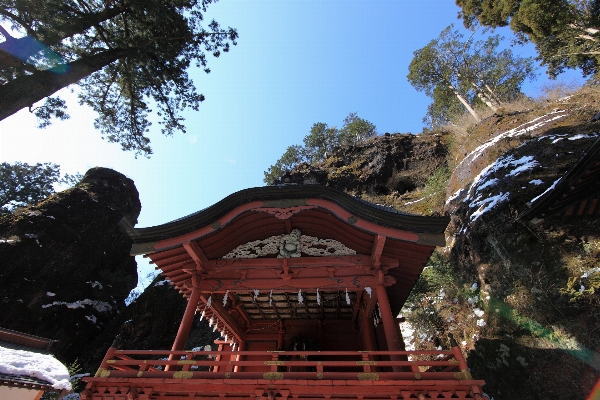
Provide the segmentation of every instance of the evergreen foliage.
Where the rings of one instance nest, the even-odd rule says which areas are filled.
[[[16,207],[23,206],[38,202],[54,193],[53,184],[58,182],[60,178],[60,167],[54,163],[49,163],[30,165],[26,163],[17,162],[12,165],[5,162],[0,165],[0,214],[6,214]]]
[[[457,5],[463,10],[459,13],[466,27],[471,28],[480,25],[492,27],[510,26],[520,42],[532,41],[538,52],[538,60],[548,67],[548,72],[551,77],[555,77],[567,68],[579,68],[586,76],[598,74],[598,66],[600,54],[600,0],[456,0]]]
[[[0,46],[0,121],[23,108],[32,108],[33,104],[46,98],[46,103],[36,111],[41,126],[47,125],[51,117],[66,118],[62,99],[49,97],[55,92],[74,83],[80,87],[79,102],[88,105],[99,114],[94,124],[108,141],[120,143],[123,148],[148,157],[152,152],[147,134],[151,123],[148,119],[151,104],[157,107],[163,134],[170,135],[177,131],[186,132],[180,111],[190,108],[196,111],[205,97],[198,93],[187,73],[187,69],[192,63],[208,72],[206,52],[217,57],[235,44],[238,34],[234,28],[224,29],[214,20],[203,27],[203,14],[212,0],[48,0],[41,2],[34,0],[0,0],[0,21],[9,22],[14,30],[26,35],[17,39],[3,28],[0,32],[6,39]]]
[[[480,118],[476,110],[478,106],[486,106],[494,110],[498,109],[503,102],[510,101],[522,95],[520,88],[525,79],[535,78],[533,59],[515,56],[510,49],[497,50],[502,39],[498,34],[481,41],[463,40],[463,36],[450,25],[440,35],[426,46],[414,52],[414,57],[409,66],[408,81],[419,91],[423,91],[433,100],[423,121],[431,127],[438,127],[448,124],[455,116],[468,111],[477,122]]]
[[[11,164],[4,162],[0,164],[0,215],[8,213],[18,207],[22,207],[39,202],[55,193],[54,184],[64,184],[69,186],[73,186],[79,182],[83,176],[78,172],[74,174],[66,174],[61,179],[60,174],[60,167],[53,163],[39,163],[32,165],[26,163],[18,162]]]
[[[352,112],[344,120],[344,124],[341,129],[335,127],[329,127],[326,123],[320,122],[313,124],[309,134],[303,138],[304,145],[297,145],[289,146],[280,158],[264,172],[264,182],[268,185],[274,185],[278,179],[296,166],[305,162],[310,164],[323,161],[333,152],[336,147],[354,145],[362,143],[369,138],[377,135],[376,126],[367,120],[358,117],[357,112]]]

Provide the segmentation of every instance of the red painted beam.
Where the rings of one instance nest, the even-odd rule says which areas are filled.
[[[195,241],[190,241],[192,242],[187,242],[183,243],[183,246],[187,252],[192,258],[196,264],[197,270],[202,273],[207,273],[207,265],[209,261],[208,259],[200,247]]]

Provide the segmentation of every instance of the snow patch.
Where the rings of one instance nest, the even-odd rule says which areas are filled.
[[[50,297],[52,297],[56,295],[55,293],[51,292],[47,292],[46,295]]]
[[[89,281],[85,283],[89,283],[92,287],[93,288],[97,288],[101,290],[103,289],[103,287],[100,282],[96,281]]]
[[[87,305],[90,305],[98,311],[101,312],[107,312],[112,310],[112,306],[107,302],[99,301],[88,299],[80,300],[71,303],[65,302],[56,301],[50,304],[42,305],[42,308],[48,308],[57,305],[66,305],[70,309],[83,308]]]
[[[159,286],[167,285],[172,281],[168,280],[163,280],[158,282],[153,285],[154,287]]]
[[[548,192],[554,189],[559,182],[562,178],[563,177],[560,177],[548,188],[541,194],[537,196],[528,203],[530,205],[532,204],[547,193]]]
[[[476,148],[463,159],[456,168],[460,168],[463,163],[469,163],[476,158],[482,155],[484,151],[491,147],[502,140],[509,137],[516,137],[526,133],[531,132],[555,120],[566,116],[566,110],[557,110],[548,114],[541,116],[508,131],[500,134]],[[561,114],[559,115],[553,115],[555,114]]]
[[[93,314],[89,316],[86,316],[84,317],[93,323],[96,324],[97,320],[96,316],[94,316]]]
[[[50,354],[43,354],[22,350],[16,350],[7,348],[0,346],[0,373],[27,376],[37,378],[46,381],[51,384],[54,389],[60,390],[65,389],[69,391],[72,389],[69,379],[69,374],[67,368]]]
[[[476,207],[479,206],[477,210],[470,216],[470,220],[473,222],[479,218],[485,213],[493,209],[497,205],[508,200],[510,194],[501,192],[500,194],[487,198],[479,202],[475,202],[473,205]]]
[[[537,185],[542,185],[543,183],[543,181],[538,179],[534,179],[536,180],[532,180],[528,183],[532,184]]]
[[[533,156],[524,156],[517,160],[511,161],[510,164],[512,166],[516,166],[516,168],[509,173],[508,176],[515,176],[523,172],[528,171],[539,165],[539,163],[534,160]]]

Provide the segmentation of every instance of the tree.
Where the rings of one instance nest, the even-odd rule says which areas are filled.
[[[514,56],[510,49],[498,50],[501,39],[498,35],[489,37],[485,40],[474,41],[470,38],[463,42],[463,36],[450,25],[443,31],[437,39],[433,40],[426,46],[414,52],[414,57],[409,66],[408,81],[419,91],[423,91],[435,101],[429,108],[424,123],[444,125],[455,115],[465,110],[477,121],[481,120],[474,106],[481,104],[495,110],[504,102],[509,101],[521,95],[520,88],[525,79],[535,78],[533,59]]]
[[[462,9],[459,15],[468,29],[480,25],[492,27],[510,26],[520,43],[530,41],[536,46],[538,54],[537,58],[543,65],[547,65],[549,75],[554,78],[566,68],[579,68],[585,76],[598,75],[600,51],[600,0],[456,0],[456,4]]]
[[[20,207],[39,202],[54,193],[53,184],[59,182],[60,176],[60,167],[52,163],[38,163],[34,165],[18,162],[12,165],[5,162],[0,165],[0,214],[6,214],[16,207]]]
[[[11,164],[5,162],[0,164],[0,215],[8,213],[18,207],[22,207],[30,204],[34,204],[50,196],[55,193],[54,184],[62,184],[71,187],[80,182],[83,177],[81,173],[70,174],[66,173],[61,179],[60,174],[60,166],[53,163],[38,163],[34,165],[18,162]]]
[[[340,145],[354,145],[362,143],[371,137],[377,135],[375,125],[366,120],[359,118],[355,112],[349,114],[349,116],[344,119],[344,125],[340,130],[338,136],[338,141]]]
[[[377,134],[375,125],[368,121],[361,118],[355,112],[349,114],[344,120],[344,126],[340,129],[333,127],[329,127],[326,123],[320,122],[313,124],[309,134],[303,138],[304,146],[299,145],[289,146],[281,158],[277,160],[275,164],[269,167],[264,173],[264,182],[268,185],[273,185],[278,179],[301,163],[306,162],[312,164],[324,161],[334,150],[337,146],[345,146],[356,145],[362,143],[369,138]]]
[[[148,156],[152,153],[149,139],[145,136],[151,124],[148,118],[152,105],[157,107],[163,134],[171,135],[176,131],[186,132],[180,111],[189,108],[196,110],[205,97],[197,92],[186,71],[192,62],[209,74],[206,52],[218,57],[235,45],[238,34],[234,28],[222,29],[214,19],[206,28],[202,26],[203,14],[212,0],[44,0],[0,0],[0,21],[10,23],[13,29],[24,32],[26,36],[17,39],[4,29],[0,30],[5,39],[0,45],[0,121],[23,108],[31,108],[38,100],[48,99],[37,116],[47,120],[52,116],[64,117],[64,101],[50,97],[60,89],[76,83],[79,87],[79,103],[88,105],[98,113],[95,126],[107,140],[120,143],[123,149]]]
[[[283,176],[287,172],[300,163],[306,161],[304,148],[298,145],[294,145],[288,147],[280,159],[277,160],[275,164],[269,167],[267,171],[264,172],[264,182],[268,185],[273,185],[277,179]]]
[[[329,127],[324,123],[321,122],[313,124],[309,134],[303,140],[304,146],[301,151],[304,155],[307,161],[312,163],[318,160],[323,160],[328,152],[330,155],[333,150],[338,144],[338,131],[336,127]]]

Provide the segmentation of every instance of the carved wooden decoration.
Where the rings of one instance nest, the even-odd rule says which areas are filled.
[[[356,251],[347,247],[340,242],[332,239],[320,239],[312,236],[302,235],[298,229],[294,229],[289,235],[277,235],[261,240],[254,241],[241,245],[221,258],[225,259],[240,258],[245,259],[262,257],[277,254],[277,258],[294,258],[303,255],[314,256],[357,255]]]

